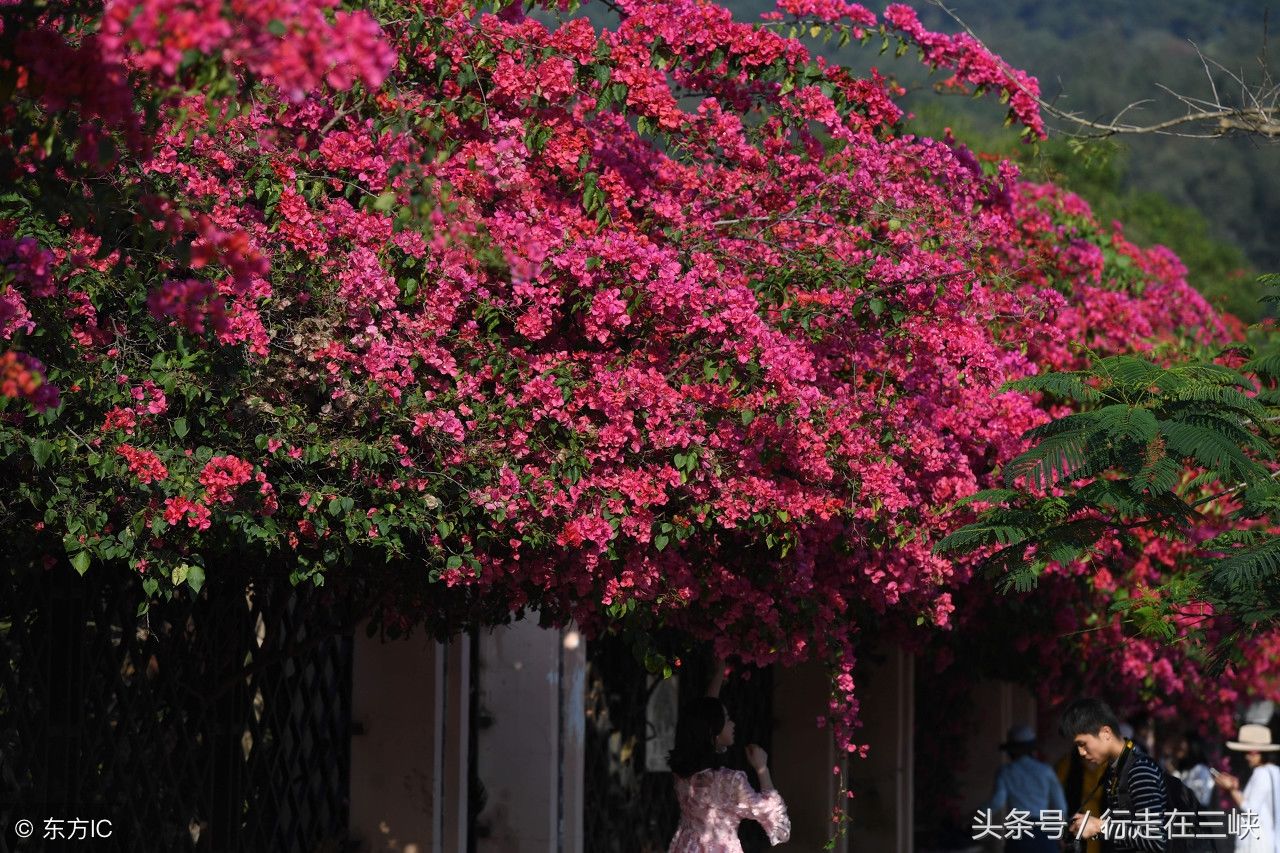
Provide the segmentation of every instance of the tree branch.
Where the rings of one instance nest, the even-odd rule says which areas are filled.
[[[1075,125],[1079,130],[1071,135],[1092,138],[1104,138],[1117,135],[1163,135],[1207,139],[1239,134],[1254,136],[1269,140],[1280,140],[1280,88],[1272,85],[1263,59],[1265,82],[1251,87],[1239,76],[1203,56],[1198,47],[1193,44],[1205,70],[1214,98],[1210,101],[1190,98],[1161,86],[1186,106],[1188,111],[1182,116],[1147,124],[1120,122],[1121,117],[1132,108],[1146,102],[1140,101],[1128,106],[1109,121],[1099,121],[1087,118],[1076,112],[1064,110],[1017,83],[1024,93],[1033,98],[1044,113],[1057,119]],[[1209,66],[1211,62],[1241,84],[1243,99],[1249,106],[1232,106],[1222,103]],[[967,24],[942,0],[930,0],[979,45],[993,56],[997,56]],[[1010,79],[1016,81],[1016,75],[1010,74]]]

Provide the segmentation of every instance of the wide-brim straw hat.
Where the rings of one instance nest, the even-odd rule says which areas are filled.
[[[1228,741],[1226,745],[1228,749],[1245,752],[1271,752],[1280,751],[1280,744],[1273,743],[1270,729],[1267,725],[1253,724],[1246,724],[1241,727],[1236,741]]]

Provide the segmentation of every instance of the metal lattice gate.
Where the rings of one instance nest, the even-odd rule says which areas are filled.
[[[0,571],[0,826],[0,850],[60,849],[47,833],[82,833],[80,826],[47,824],[47,820],[110,820],[111,838],[92,848],[137,851],[284,851],[288,853],[334,853],[346,849],[349,779],[352,641],[338,633],[334,601],[320,589],[295,590],[287,584],[213,582],[194,600],[156,604],[144,618],[136,615],[141,596],[136,576],[95,570],[82,579],[66,568],[23,577]],[[15,846],[14,824],[25,818],[36,827],[30,842]]]
[[[663,730],[674,724],[674,712],[686,702],[705,694],[710,674],[707,665],[694,661],[681,667],[675,689],[647,673],[623,641],[609,635],[587,643],[586,732],[584,779],[584,849],[593,853],[664,853],[680,819],[671,773],[665,769],[665,752],[669,746]],[[726,764],[746,771],[755,780],[745,761],[743,746],[753,742],[770,749],[772,728],[772,671],[767,669],[750,672],[750,678],[736,677],[724,685],[721,695],[735,722],[737,741]],[[767,838],[757,823],[744,820],[739,833],[745,853],[759,853],[769,849]]]

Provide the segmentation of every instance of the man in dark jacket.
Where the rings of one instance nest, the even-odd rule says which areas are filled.
[[[1063,736],[1071,739],[1082,758],[1091,763],[1101,764],[1107,768],[1102,779],[1104,816],[1079,813],[1073,817],[1069,827],[1071,836],[1087,839],[1102,835],[1104,853],[1165,853],[1168,849],[1168,831],[1165,825],[1166,792],[1162,773],[1152,758],[1119,735],[1120,723],[1115,713],[1106,703],[1096,699],[1080,699],[1068,706],[1062,714],[1060,729]]]

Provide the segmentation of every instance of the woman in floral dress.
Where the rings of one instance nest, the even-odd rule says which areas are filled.
[[[722,767],[723,754],[734,742],[734,723],[718,696],[724,667],[719,665],[708,695],[699,699],[683,710],[678,720],[674,747],[668,757],[682,814],[668,853],[743,853],[736,830],[743,819],[755,820],[762,825],[772,846],[787,841],[790,836],[790,821],[781,795],[773,788],[767,764],[768,754],[756,744],[746,746],[747,759],[757,774],[761,787],[759,793],[751,787],[745,772]]]

